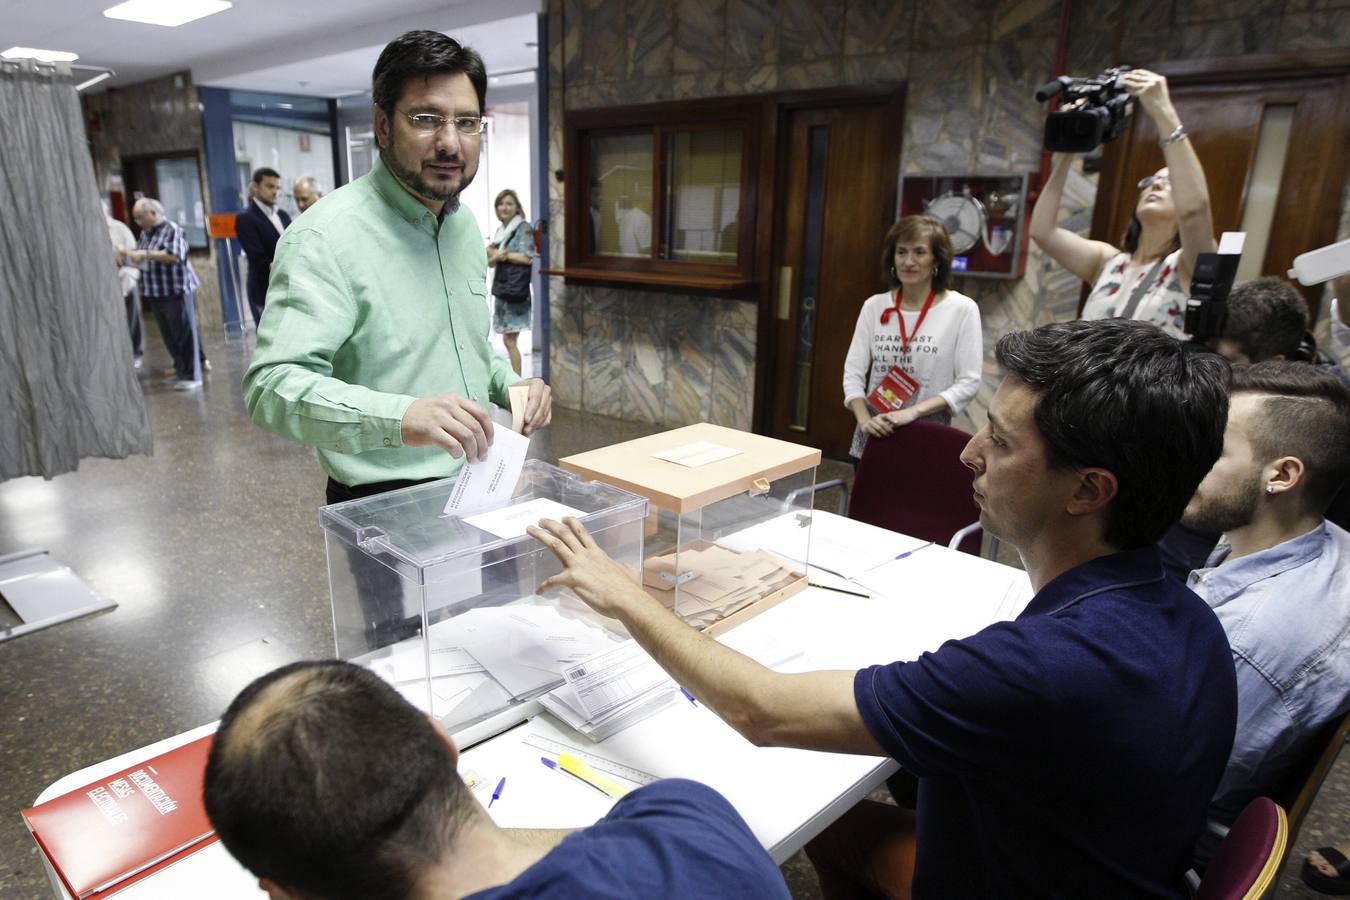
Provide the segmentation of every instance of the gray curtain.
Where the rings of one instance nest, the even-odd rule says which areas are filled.
[[[44,73],[0,65],[0,269],[0,480],[35,474],[48,478],[77,469],[80,459],[91,456],[117,458],[152,452],[152,434],[143,396],[134,372],[124,304],[112,260],[110,240],[96,185],[79,99],[72,85]]]

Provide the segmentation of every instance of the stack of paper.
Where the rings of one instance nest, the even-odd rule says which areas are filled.
[[[739,552],[709,543],[702,547],[686,548],[678,552],[678,562],[676,551],[648,558],[644,563],[643,584],[650,592],[694,627],[704,627],[723,618],[750,603],[782,588],[800,575],[784,560],[760,550]]]
[[[599,741],[655,713],[677,697],[677,686],[640,646],[630,640],[603,651],[564,669],[565,684],[541,698],[541,704],[566,724],[587,737]]]
[[[426,646],[415,638],[391,647],[387,654],[369,661],[369,666],[420,707],[427,703],[426,686],[430,679],[432,714],[460,725],[508,707],[513,702],[563,681],[563,669],[617,645],[619,637],[584,620],[563,616],[552,603],[525,602],[498,607],[476,608],[430,627]]]

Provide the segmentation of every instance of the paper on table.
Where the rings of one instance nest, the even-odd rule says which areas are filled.
[[[629,640],[564,669],[563,674],[568,684],[574,691],[585,712],[594,720],[656,687],[670,681],[669,677],[635,641]]]
[[[697,467],[742,454],[741,450],[705,441],[699,441],[651,455],[654,457],[688,467]]]
[[[497,428],[485,459],[465,463],[461,469],[443,511],[447,515],[465,515],[505,505],[510,499],[523,467],[529,446],[529,439],[512,431]]]
[[[563,666],[602,650],[613,644],[614,639],[608,632],[580,620],[563,617],[553,605],[525,603],[502,607],[490,607],[471,610],[453,619],[453,638],[479,662],[487,672],[515,696],[520,696],[561,679]]]
[[[567,516],[581,518],[585,513],[547,498],[535,498],[524,502],[477,514],[464,519],[468,524],[501,538],[514,538],[524,535],[528,526],[535,525],[542,519],[548,518],[560,521]]]

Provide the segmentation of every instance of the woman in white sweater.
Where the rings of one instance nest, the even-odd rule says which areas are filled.
[[[897,222],[887,233],[881,260],[893,290],[872,296],[863,304],[844,366],[843,383],[845,405],[854,413],[858,424],[850,454],[860,458],[867,437],[882,438],[923,417],[946,424],[970,402],[978,390],[982,368],[983,344],[978,307],[971,298],[949,289],[953,253],[950,238],[941,223],[927,216],[908,216]],[[918,389],[895,411],[871,408],[866,398],[896,365],[918,383]]]

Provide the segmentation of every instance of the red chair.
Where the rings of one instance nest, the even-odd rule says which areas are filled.
[[[857,467],[848,514],[852,518],[943,545],[958,543],[960,551],[980,555],[979,509],[973,498],[973,472],[958,459],[971,436],[961,430],[935,423],[919,421],[903,427],[884,438],[869,438]]]
[[[1195,895],[1195,900],[1257,900],[1271,890],[1289,840],[1288,822],[1284,810],[1269,798],[1259,797],[1249,803],[1229,831],[1208,867]]]

